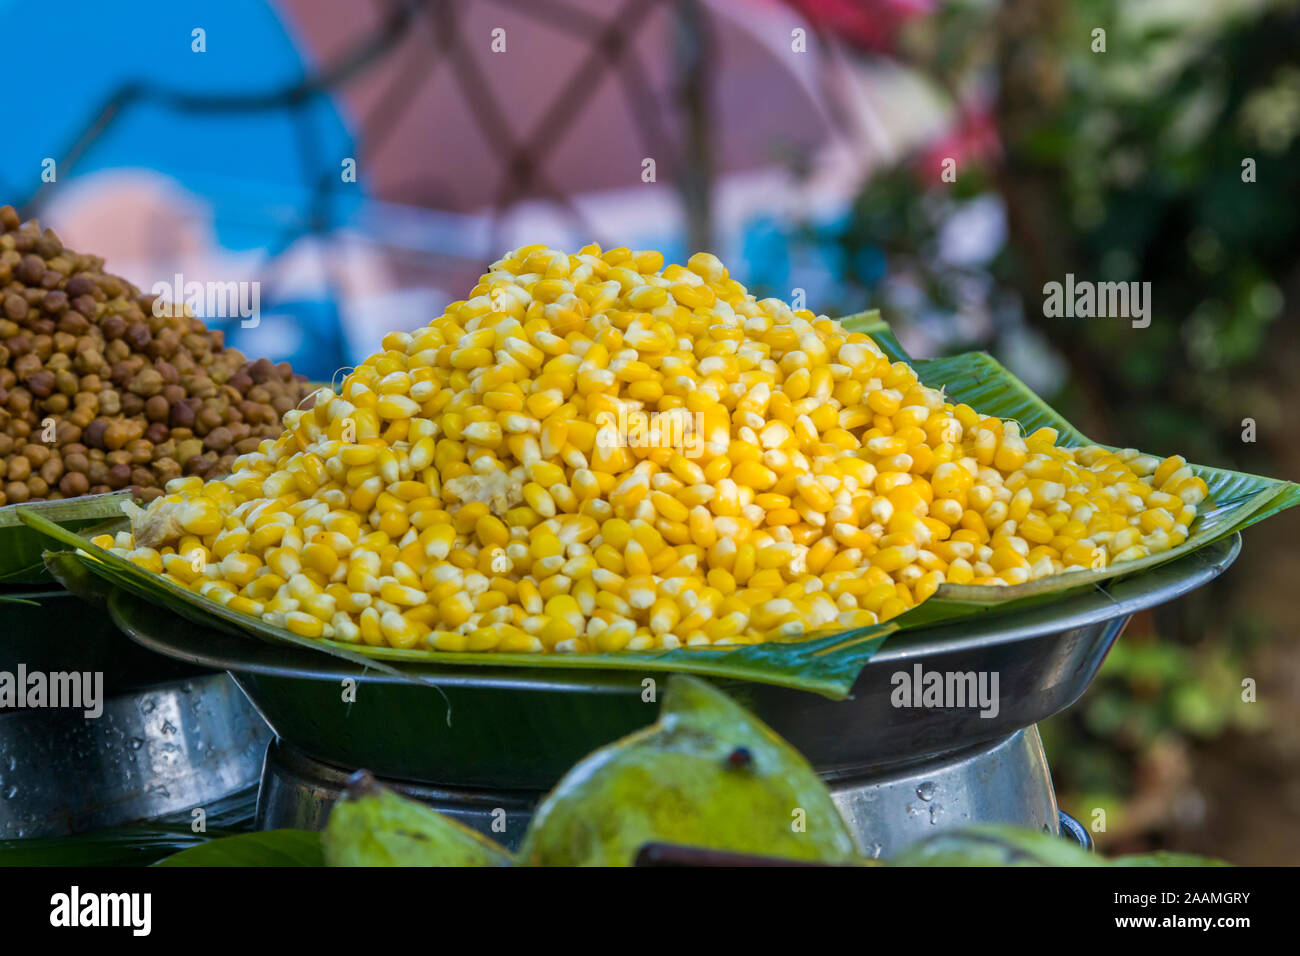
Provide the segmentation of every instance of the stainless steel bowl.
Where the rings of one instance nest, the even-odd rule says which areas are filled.
[[[183,623],[172,614],[118,591],[110,602],[110,613],[121,628],[140,644],[181,661],[229,670],[279,736],[309,758],[341,769],[367,768],[382,777],[447,787],[516,790],[547,790],[576,761],[595,748],[653,722],[658,704],[643,702],[643,679],[665,680],[664,673],[573,671],[481,666],[421,666],[412,669],[437,683],[436,689],[318,655]],[[1132,613],[1172,600],[1217,576],[1240,553],[1239,535],[1102,589],[1014,613],[984,615],[952,624],[897,634],[864,667],[848,700],[834,701],[815,694],[752,682],[716,681],[796,747],[830,780],[872,778],[1005,738],[1067,707],[1083,693]],[[998,674],[998,714],[986,718],[967,708],[895,708],[890,699],[895,675],[919,665],[928,671]],[[356,683],[355,701],[344,694],[344,681]]]
[[[59,587],[4,591],[24,603],[0,603],[0,672],[50,675],[79,673],[101,681],[102,714],[87,719],[84,709],[0,707],[0,839],[61,836],[207,806],[256,781],[270,730],[228,675],[159,656],[124,640],[103,606],[90,605]]]
[[[137,689],[106,698],[101,716],[89,720],[78,710],[9,710],[0,714],[0,839],[67,835],[211,806],[221,799],[258,781],[270,731],[227,674],[207,674]]]

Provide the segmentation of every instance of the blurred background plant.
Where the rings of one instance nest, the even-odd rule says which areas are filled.
[[[841,263],[846,307],[877,304],[919,353],[975,346],[992,350],[1097,440],[1268,474],[1297,475],[1296,428],[1290,411],[1300,282],[1300,10],[1292,3],[1123,4],[1112,0],[1009,0],[1003,3],[954,3],[910,24],[893,52],[950,97],[953,120],[946,133],[866,180],[842,221],[806,229],[800,239]],[[1296,518],[1284,517],[1273,530],[1251,535],[1241,563],[1214,586],[1134,623],[1081,703],[1048,723],[1043,732],[1064,808],[1105,829],[1096,838],[1109,851],[1161,846],[1201,850],[1249,862],[1295,863],[1300,857],[1300,809],[1294,698],[1300,682],[1293,642]],[[1083,280],[1150,281],[1155,312],[1150,327],[1138,330],[1122,319],[1054,319],[1043,314],[1044,283],[1064,280],[1068,272]],[[1243,701],[1243,679],[1258,680],[1259,701]],[[955,182],[941,176],[944,161],[955,162]]]
[[[0,66],[12,89],[41,72],[52,49],[115,43],[141,55],[67,58],[38,108],[14,112],[0,156],[0,194],[145,288],[174,277],[261,281],[264,318],[257,329],[226,325],[232,345],[283,360],[318,379],[374,350],[383,330],[421,326],[505,248],[534,240],[575,248],[589,241],[662,249],[672,260],[708,246],[758,292],[798,298],[830,315],[879,306],[916,356],[985,347],[1099,441],[1294,479],[1300,477],[1300,429],[1289,398],[1300,355],[1300,5],[1294,0],[584,0],[238,0],[195,11],[161,0],[138,0],[131,22],[94,0],[71,0],[57,19],[44,6],[0,0],[0,35],[24,37]],[[1294,636],[1300,515],[1290,511],[1250,532],[1242,560],[1214,585],[1134,622],[1084,700],[1043,728],[1063,807],[1090,824],[1104,810],[1106,853],[1165,846],[1250,863],[1300,863],[1300,646]],[[1081,280],[1151,282],[1152,323],[1045,317],[1042,287],[1072,274]]]

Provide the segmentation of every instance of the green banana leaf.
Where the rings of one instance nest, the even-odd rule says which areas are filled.
[[[0,867],[92,867],[147,866],[198,845],[208,838],[191,833],[187,827],[157,827],[149,825],[138,826],[75,836],[0,841]]]
[[[191,812],[187,810],[163,816],[154,820],[134,823],[68,836],[0,840],[0,867],[18,866],[99,867],[147,866],[195,846],[245,832],[253,826],[258,788],[253,786],[224,797],[208,806],[205,832],[196,833],[193,829]]]
[[[0,507],[0,586],[6,586],[49,583],[50,579],[42,559],[42,550],[49,545],[46,539],[21,521],[18,513],[19,509],[39,514],[65,527],[80,530],[99,524],[108,518],[121,516],[121,503],[132,498],[127,490],[107,494],[12,505]]]
[[[778,684],[841,698],[847,695],[860,670],[891,633],[983,613],[1002,613],[1057,599],[1065,594],[1101,588],[1106,581],[1137,573],[1192,552],[1300,502],[1300,485],[1268,478],[1193,465],[1193,470],[1206,481],[1214,505],[1199,516],[1186,543],[1162,554],[1101,569],[1075,572],[1008,587],[983,587],[944,584],[931,599],[886,624],[836,633],[817,633],[800,640],[774,642],[730,648],[681,648],[669,651],[555,655],[458,653],[373,647],[302,638],[261,621],[237,614],[184,588],[167,582],[88,542],[86,537],[55,525],[36,512],[19,506],[20,519],[75,552],[78,559],[99,577],[196,622],[334,656],[379,669],[402,663],[440,663],[501,667],[584,668],[682,672]],[[930,360],[911,360],[877,312],[843,319],[845,327],[870,334],[891,358],[912,363],[925,384],[944,389],[950,400],[967,403],[981,412],[1017,419],[1027,431],[1047,424],[1058,429],[1063,444],[1076,447],[1090,442],[1076,429],[986,353],[972,353]]]
[[[1169,851],[1156,851],[1148,853],[1120,857],[1113,860],[1112,865],[1123,867],[1186,867],[1190,866],[1211,867],[1226,867],[1232,864],[1219,859],[1191,854]]]
[[[885,861],[888,866],[925,867],[1150,867],[1229,866],[1220,860],[1190,854],[1159,852],[1106,859],[1056,835],[1010,824],[977,824],[939,832],[906,846],[902,851]]]
[[[344,660],[364,670],[374,670],[435,688],[436,684],[418,675],[396,668],[382,660],[360,654],[348,644],[305,638],[261,621],[232,611],[220,604],[140,568],[89,541],[94,532],[85,536],[63,528],[40,515],[24,512],[21,519],[46,536],[71,547],[72,551],[45,554],[46,566],[57,571],[58,580],[79,596],[91,603],[103,603],[105,590],[67,564],[70,557],[112,588],[119,588],[170,610],[193,623],[236,634],[252,633],[256,636]]]
[[[730,648],[682,648],[665,652],[622,652],[615,654],[587,654],[459,653],[382,648],[300,637],[284,629],[241,614],[149,572],[36,514],[23,517],[50,538],[73,550],[67,553],[101,580],[169,610],[194,623],[340,658],[360,667],[390,673],[435,686],[410,670],[395,668],[393,664],[461,664],[492,667],[519,666],[570,669],[610,669],[683,672],[780,684],[838,697],[846,695],[858,672],[895,626],[890,623],[785,643],[774,642]],[[70,575],[61,574],[76,593],[84,593]],[[51,558],[56,567],[67,559]]]
[[[230,836],[200,844],[163,859],[156,865],[164,867],[235,867],[254,866],[287,867],[299,866],[316,867],[325,865],[320,833],[312,831],[281,829]]]

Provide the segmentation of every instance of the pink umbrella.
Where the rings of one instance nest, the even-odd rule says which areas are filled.
[[[528,196],[561,199],[569,194],[641,185],[645,159],[654,159],[659,183],[681,177],[685,156],[706,161],[713,175],[771,165],[783,157],[818,148],[834,135],[834,126],[815,86],[816,54],[792,51],[791,30],[805,24],[783,4],[750,0],[711,0],[695,4],[642,0],[493,0],[413,6],[402,35],[378,62],[336,91],[357,126],[362,176],[375,196],[386,201],[457,211],[498,208]],[[281,0],[288,19],[316,59],[327,63],[382,23],[383,11],[351,0]],[[684,22],[696,26],[694,41]]]

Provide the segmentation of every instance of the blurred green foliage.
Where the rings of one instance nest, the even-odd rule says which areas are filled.
[[[1123,830],[1132,823],[1123,819],[1127,802],[1148,787],[1158,801],[1169,802],[1177,795],[1163,791],[1143,766],[1158,749],[1173,750],[1185,761],[1188,749],[1211,742],[1230,731],[1254,732],[1267,726],[1270,715],[1265,703],[1242,706],[1242,678],[1245,654],[1238,648],[1206,642],[1192,648],[1148,633],[1127,635],[1114,646],[1093,686],[1074,708],[1039,725],[1048,752],[1061,807],[1085,820],[1093,807],[1108,808],[1108,831]]]
[[[1295,62],[1300,36],[1300,11],[1290,2],[1205,22],[1204,18],[1146,23],[1116,0],[1033,0],[1038,20],[1028,32],[1007,23],[1024,3],[1005,4],[955,3],[920,24],[902,53],[917,69],[969,105],[954,101],[959,125],[947,144],[959,163],[956,183],[944,182],[915,155],[867,180],[847,219],[816,238],[838,244],[848,286],[861,286],[894,324],[947,312],[957,330],[952,346],[964,348],[962,310],[983,310],[990,319],[982,345],[998,350],[1027,327],[1045,338],[1070,367],[1053,400],[1099,438],[1158,451],[1178,450],[1208,464],[1264,467],[1270,454],[1240,440],[1244,416],[1261,422],[1261,443],[1284,437],[1264,427],[1286,421],[1284,397],[1255,380],[1297,280],[1300,210],[1300,73]],[[1096,281],[1150,281],[1155,313],[1150,328],[1134,329],[1125,320],[1050,318],[1042,316],[1043,284],[1068,274]],[[966,204],[996,197],[1008,221],[1007,240],[979,270],[945,261],[938,253],[940,232]],[[1002,145],[997,155],[960,155],[973,138],[968,127],[985,113]],[[1107,27],[1107,52],[1091,52],[1091,29]],[[980,105],[978,89],[997,87],[994,102]],[[969,303],[971,288],[985,290],[979,302]]]
[[[1300,277],[1300,5],[1294,2],[1125,4],[1117,0],[1004,0],[1000,5],[969,0],[945,5],[906,34],[898,56],[948,94],[954,109],[953,133],[866,181],[847,218],[808,237],[834,246],[846,267],[847,299],[865,295],[905,335],[909,324],[953,350],[988,347],[1029,379],[1024,363],[1050,359],[1064,372],[1044,396],[1097,440],[1249,471],[1287,475],[1300,430],[1292,426],[1290,376],[1300,353],[1296,324]],[[1231,577],[1216,589],[1217,613],[1162,615],[1158,630],[1122,638],[1084,701],[1044,727],[1048,750],[1066,804],[1077,795],[1081,807],[1120,806],[1150,783],[1152,754],[1164,747],[1186,752],[1232,730],[1256,730],[1268,720],[1263,705],[1241,707],[1240,680],[1261,628],[1234,594]],[[1151,282],[1153,314],[1149,328],[1133,328],[1128,320],[1048,318],[1043,315],[1043,285],[1076,279]],[[973,204],[993,200],[1006,220],[1005,240],[978,264],[948,262],[941,254],[943,233]],[[957,182],[941,181],[934,157],[957,158]],[[1243,419],[1258,422],[1258,441],[1243,442]],[[981,148],[980,122],[996,132],[997,145]],[[1105,52],[1095,51],[1097,28],[1106,30]],[[1290,622],[1278,619],[1262,625],[1280,634]]]

